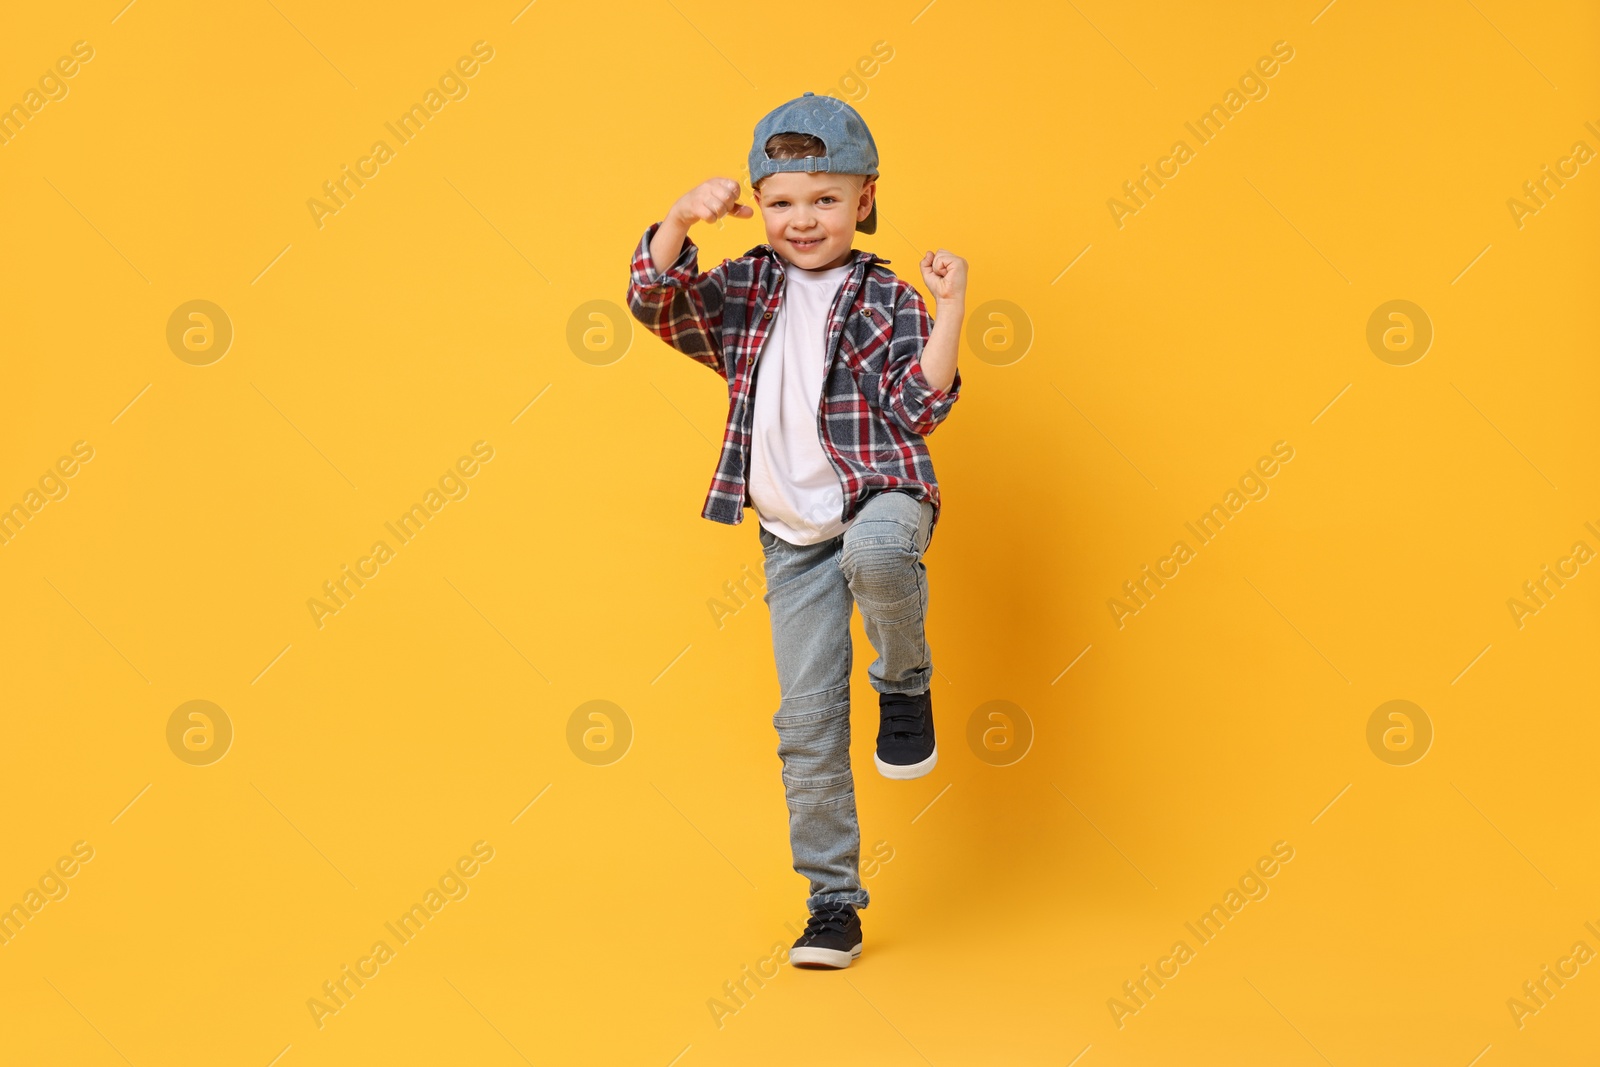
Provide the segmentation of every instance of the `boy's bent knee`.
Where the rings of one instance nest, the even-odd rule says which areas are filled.
[[[911,534],[894,525],[894,532],[879,534],[875,532],[845,543],[841,553],[840,566],[859,604],[863,598],[871,602],[899,602],[916,592],[920,554]]]
[[[896,522],[876,522],[852,527],[845,534],[840,554],[840,566],[848,573],[866,566],[905,566],[918,560],[921,554],[916,541],[916,532]]]

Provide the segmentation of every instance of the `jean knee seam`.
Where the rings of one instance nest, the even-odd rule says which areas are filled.
[[[842,785],[849,787],[849,791],[853,792],[853,772],[847,768],[841,772],[816,776],[791,775],[786,771],[781,775],[784,786],[798,789],[832,789]]]
[[[842,810],[853,810],[855,797],[853,790],[841,796],[821,799],[812,799],[797,797],[787,797],[787,804],[790,812],[821,813]]]
[[[779,707],[773,716],[774,724],[804,724],[846,714],[850,706],[850,689],[847,683],[812,693],[792,694],[781,694]]]

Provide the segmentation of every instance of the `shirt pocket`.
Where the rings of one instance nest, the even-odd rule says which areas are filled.
[[[873,304],[863,304],[852,311],[846,324],[841,344],[840,359],[859,381],[880,372],[893,334],[893,308]]]

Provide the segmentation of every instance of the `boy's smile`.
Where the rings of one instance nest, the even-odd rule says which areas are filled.
[[[822,270],[840,266],[849,261],[857,222],[865,219],[872,209],[876,180],[860,175],[844,175],[821,172],[781,172],[765,177],[755,195],[762,212],[768,242],[788,261],[805,270]]]

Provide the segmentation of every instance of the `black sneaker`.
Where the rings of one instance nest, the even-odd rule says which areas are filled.
[[[805,930],[790,949],[789,962],[795,966],[809,968],[841,969],[848,967],[853,959],[860,955],[862,948],[861,923],[854,904],[823,904],[811,914]]]
[[[938,762],[931,706],[931,689],[921,694],[880,693],[880,730],[878,735],[875,762],[880,773],[888,778],[901,780],[918,778],[930,773]]]

